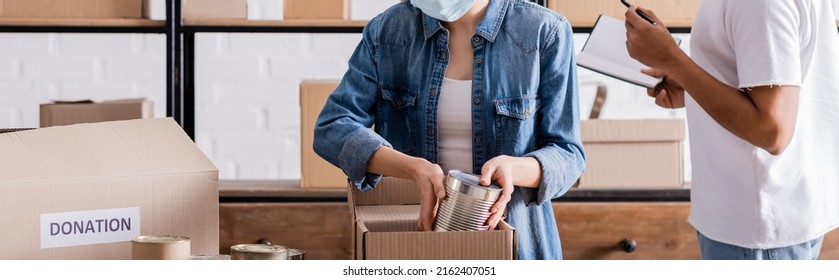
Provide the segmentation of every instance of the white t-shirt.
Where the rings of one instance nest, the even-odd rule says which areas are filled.
[[[454,169],[472,173],[472,110],[471,106],[472,80],[456,80],[444,78],[440,92],[440,98],[438,106],[438,133],[439,137],[438,148],[438,157],[439,163],[444,172],[448,173],[449,170]]]
[[[828,232],[839,224],[839,117],[839,37],[830,0],[703,0],[692,31],[691,56],[702,68],[727,85],[741,89],[762,86],[800,86],[798,115],[794,136],[783,154],[775,156],[737,137],[718,124],[688,95],[686,103],[690,134],[693,177],[691,194],[692,206],[689,222],[698,230],[713,240],[748,248],[773,248],[790,246],[814,239]]]

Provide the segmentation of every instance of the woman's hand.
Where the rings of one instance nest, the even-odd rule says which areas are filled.
[[[410,156],[386,146],[382,146],[376,151],[371,158],[368,164],[368,171],[377,174],[410,180],[414,181],[419,190],[421,195],[420,208],[421,211],[417,226],[419,230],[429,231],[433,229],[438,204],[439,200],[445,198],[444,178],[444,174],[440,166],[432,163],[422,158]]]
[[[429,162],[423,159],[417,158],[414,166],[413,179],[420,191],[421,196],[420,207],[420,217],[417,223],[417,228],[422,231],[429,231],[433,230],[438,204],[441,199],[445,198],[446,194],[444,184],[444,174],[440,166]]]
[[[642,73],[658,78],[663,78],[662,82],[657,85],[653,88],[647,90],[648,95],[655,98],[655,103],[661,107],[670,109],[683,108],[685,105],[685,101],[684,97],[685,91],[681,84],[674,79],[667,76],[664,72],[654,69],[643,69]]]
[[[491,214],[486,223],[490,229],[495,229],[497,225],[504,217],[506,211],[506,207],[511,198],[511,196],[514,186],[514,167],[522,160],[531,159],[533,158],[521,158],[502,155],[491,159],[482,166],[480,184],[486,186],[495,181],[502,189],[501,194],[496,203],[490,209]]]

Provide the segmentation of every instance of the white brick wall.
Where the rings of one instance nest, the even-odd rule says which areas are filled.
[[[347,69],[346,62],[360,39],[360,34],[198,34],[196,38],[196,143],[220,167],[222,179],[270,179],[299,177],[299,82],[306,79],[339,79]],[[38,125],[38,104],[57,99],[112,99],[145,96],[155,101],[157,117],[165,115],[165,38],[159,35],[23,34],[0,34],[0,92],[7,99],[0,107],[0,127],[30,127]],[[605,118],[653,118],[684,117],[683,110],[668,110],[657,108],[641,89],[585,70],[580,70],[581,81],[601,80],[607,84],[611,95],[601,115]],[[595,90],[592,85],[582,85],[581,92],[583,114],[585,117]],[[580,49],[586,35],[576,35],[577,44]]]
[[[38,104],[59,100],[92,99],[96,101],[110,99],[146,97],[155,102],[155,116],[165,116],[165,37],[161,35],[127,34],[25,34],[0,34],[0,96],[3,100],[0,106],[0,127],[37,127],[39,123]]]
[[[299,178],[300,171],[299,116],[299,83],[306,79],[339,79],[347,69],[346,61],[360,39],[360,34],[197,34],[197,53],[202,54],[196,65],[196,141],[214,162],[223,162],[229,169],[221,177],[247,179]]]

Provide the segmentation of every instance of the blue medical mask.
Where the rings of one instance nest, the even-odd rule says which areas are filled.
[[[420,9],[423,13],[440,20],[448,22],[452,22],[461,18],[472,6],[476,0],[410,0],[411,4]]]

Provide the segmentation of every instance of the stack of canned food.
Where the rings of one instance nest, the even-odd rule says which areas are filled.
[[[434,226],[434,231],[485,231],[489,229],[485,222],[491,214],[489,211],[490,207],[497,201],[501,193],[501,188],[494,184],[487,186],[480,185],[478,176],[457,170],[450,170],[445,181],[447,196],[440,203]]]

